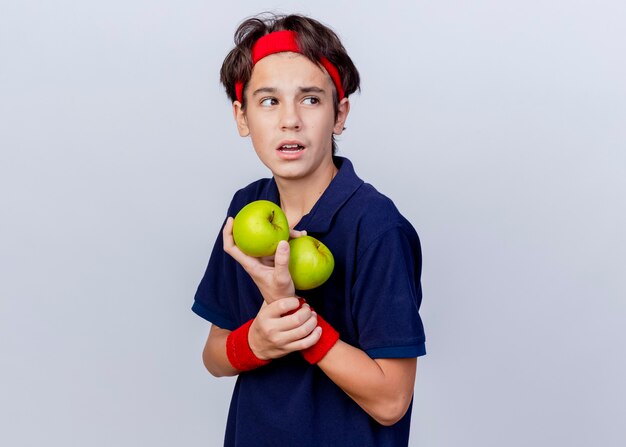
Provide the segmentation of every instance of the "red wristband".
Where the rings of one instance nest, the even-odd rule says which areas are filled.
[[[311,364],[315,364],[322,360],[323,358],[339,339],[339,333],[327,322],[318,314],[317,319],[318,326],[322,328],[322,333],[321,337],[315,345],[301,351],[304,358]]]
[[[260,359],[254,354],[249,345],[248,338],[249,329],[255,319],[252,319],[229,334],[226,343],[226,351],[228,359],[233,367],[240,371],[247,371],[252,370],[270,363],[270,361]]]

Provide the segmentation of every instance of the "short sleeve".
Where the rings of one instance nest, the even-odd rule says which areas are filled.
[[[260,292],[246,271],[228,254],[224,251],[222,231],[220,230],[215,242],[206,270],[196,292],[192,309],[198,315],[223,329],[232,330],[236,329],[252,318],[256,316],[263,302]],[[233,217],[247,204],[260,198],[273,199],[275,185],[268,179],[261,179],[236,192],[228,208],[227,215]]]
[[[212,250],[206,270],[197,289],[191,310],[201,317],[221,328],[232,331],[241,326],[242,322],[239,301],[239,296],[247,296],[250,280],[245,273],[233,258],[224,251],[222,231],[228,216],[234,216],[246,202],[245,195],[241,189],[233,197],[230,204]]]
[[[233,330],[240,326],[233,318],[233,301],[232,297],[233,289],[227,287],[228,279],[236,276],[236,266],[230,257],[223,251],[223,240],[221,230],[214,245],[205,273],[197,289],[192,307],[193,312],[221,328],[229,330]]]
[[[353,314],[357,323],[359,345],[371,358],[409,358],[425,355],[425,334],[419,311],[421,305],[422,295],[420,280],[421,270],[421,249],[418,236],[412,227],[399,225],[383,232],[358,254],[356,277],[353,289]]]

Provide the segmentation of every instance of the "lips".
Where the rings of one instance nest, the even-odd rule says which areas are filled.
[[[286,142],[281,142],[281,143],[277,148],[278,151],[285,153],[295,153],[301,151],[305,148],[303,144],[301,142],[297,141],[284,141]]]

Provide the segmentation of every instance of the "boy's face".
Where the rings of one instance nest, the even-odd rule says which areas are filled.
[[[246,97],[246,109],[242,111],[240,102],[234,102],[234,113],[240,135],[251,137],[253,145],[258,156],[277,178],[298,179],[320,175],[327,175],[328,169],[332,169],[332,134],[341,134],[349,109],[349,103],[346,97],[340,102],[336,120],[333,102],[334,86],[330,77],[324,69],[318,66],[303,55],[285,52],[271,55],[260,60],[255,66],[245,91]]]

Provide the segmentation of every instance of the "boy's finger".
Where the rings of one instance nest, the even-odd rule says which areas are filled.
[[[274,263],[276,267],[284,268],[288,268],[289,259],[290,255],[290,247],[288,242],[284,241],[280,241],[277,247],[276,251],[274,255]]]
[[[223,247],[224,251],[234,258],[242,267],[248,271],[258,260],[255,258],[248,256],[239,249],[235,243],[232,233],[232,229],[234,220],[232,217],[228,217],[222,232],[223,240]]]
[[[282,318],[285,322],[284,328],[286,339],[290,341],[298,340],[305,337],[317,327],[317,314],[311,310],[311,308],[306,303],[302,308],[288,318]]]
[[[300,306],[300,300],[295,297],[288,297],[279,299],[268,304],[265,310],[270,317],[279,318],[286,314],[299,308]]]
[[[228,217],[223,228],[222,232],[224,248],[230,247],[235,245],[234,240],[232,233],[232,231],[234,220],[232,217]]]
[[[306,319],[302,320],[295,325],[290,324],[290,326],[277,324],[275,328],[279,331],[275,333],[275,340],[277,345],[282,345],[281,349],[285,349],[289,352],[299,349],[288,346],[309,336],[317,327],[317,316],[308,309],[304,313],[305,309],[301,309],[298,313],[302,313],[307,316]],[[290,318],[282,318],[278,323],[286,323],[285,319],[290,321],[293,316],[288,317]]]
[[[306,349],[316,344],[321,338],[322,330],[320,327],[315,327],[306,337],[299,339],[288,344],[284,346],[284,350],[288,352],[300,351],[301,350]]]
[[[299,230],[290,229],[290,236],[289,234],[290,239],[296,238],[299,237],[306,236],[307,234],[306,230],[299,231]]]
[[[223,240],[223,245],[224,251],[231,255],[234,258],[239,261],[239,253],[243,254],[236,245],[232,233],[234,219],[232,217],[228,217],[226,222],[223,228],[222,234]]]
[[[285,241],[281,241],[278,245],[274,258],[274,279],[278,287],[285,288],[291,288],[292,284],[292,280],[289,271],[289,261],[290,253],[289,244]]]

